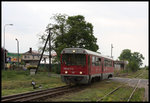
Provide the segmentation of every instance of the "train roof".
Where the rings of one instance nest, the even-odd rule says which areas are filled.
[[[74,50],[79,53],[83,53],[84,50],[85,52],[85,54],[91,54],[97,56],[103,57],[108,59],[113,60],[112,58],[108,57],[96,52],[92,51],[82,48],[64,48],[61,53],[62,55],[63,51],[66,53],[73,53],[73,49]]]

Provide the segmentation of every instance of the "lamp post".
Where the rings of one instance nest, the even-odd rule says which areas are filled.
[[[4,71],[5,69],[5,57],[6,59],[5,54],[5,27],[8,26],[13,26],[13,24],[5,24],[4,27],[4,45],[3,43],[4,49]]]
[[[112,54],[112,50],[113,46],[111,43],[111,58],[113,58]]]
[[[15,40],[17,41],[17,45],[18,55],[18,70],[19,68],[19,42],[17,38]]]

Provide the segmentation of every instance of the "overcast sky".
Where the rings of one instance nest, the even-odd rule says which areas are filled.
[[[15,39],[16,37],[19,41],[20,53],[23,53],[29,50],[30,46],[34,50],[38,50],[39,43],[37,34],[44,32],[45,29],[48,23],[53,22],[49,19],[56,13],[66,14],[70,16],[79,15],[83,15],[86,21],[92,23],[94,31],[94,35],[97,39],[97,44],[100,46],[98,51],[105,55],[111,55],[111,42],[114,46],[113,50],[113,54],[115,61],[119,56],[123,49],[129,49],[133,52],[140,52],[145,58],[144,62],[143,60],[144,65],[148,65],[149,58],[148,45],[148,2],[1,2],[2,6],[2,14],[1,33],[2,45],[3,47],[4,24],[15,24],[12,26],[6,26],[5,33],[5,48],[10,52],[17,53],[17,43]]]

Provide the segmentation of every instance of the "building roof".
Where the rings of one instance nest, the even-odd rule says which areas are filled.
[[[120,61],[116,60],[115,63],[116,64],[128,64],[128,61]]]
[[[22,54],[26,54],[29,55],[27,54],[32,55],[42,55],[40,53],[34,50],[31,49],[33,48],[29,48],[29,51],[28,51]]]

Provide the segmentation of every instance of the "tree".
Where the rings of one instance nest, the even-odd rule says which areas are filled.
[[[131,50],[127,49],[124,49],[118,58],[121,60],[125,60],[129,61],[131,58],[131,54],[132,56]]]
[[[94,51],[96,52],[98,49],[99,48],[97,44],[96,45],[97,40],[98,39],[94,37],[93,32],[93,27],[91,23],[86,22],[84,17],[82,15],[78,15],[76,16],[72,16],[68,17],[67,21],[68,27],[68,33],[67,31],[66,36],[68,39],[66,41],[67,46],[70,47],[74,47],[83,48]]]
[[[60,55],[61,51],[65,48],[73,48],[71,47],[79,48],[83,48],[88,49],[93,51],[97,51],[99,47],[98,46],[96,43],[97,42],[97,38],[94,37],[93,32],[93,27],[91,23],[86,22],[84,16],[80,15],[74,16],[68,16],[65,14],[56,14],[50,19],[52,19],[56,22],[53,24],[48,24],[53,27],[52,31],[52,50],[54,50],[57,54],[57,58],[54,60],[58,62],[60,59]],[[48,34],[42,34],[44,35],[40,35],[40,39],[44,42],[47,35]],[[48,50],[48,49],[49,48],[45,49]],[[48,29],[48,26],[47,27]]]
[[[143,55],[138,52],[135,52],[131,53],[131,50],[127,49],[124,49],[118,58],[121,60],[127,60],[129,62],[127,66],[129,68],[133,71],[135,71],[139,69],[139,67],[143,64],[142,61],[143,59],[144,61],[144,59]]]
[[[137,62],[133,59],[134,60],[130,60],[127,66],[127,68],[130,68],[133,72],[137,71],[139,67]]]
[[[54,28],[51,30],[51,49],[52,53],[53,51],[57,53],[57,56],[58,54],[59,56],[58,51],[62,50],[59,48],[62,48],[63,42],[63,38],[62,38],[64,34],[65,32],[66,34],[66,21],[67,15],[65,14],[54,14],[50,19],[54,21],[52,21],[53,23],[54,24],[50,23],[46,26],[46,29],[44,33],[38,35],[39,37],[39,42],[40,44],[44,44],[49,33],[49,27],[50,27]],[[39,46],[39,51],[42,51],[43,49],[43,45],[41,46]],[[46,47],[45,50],[45,52],[49,52],[49,47]],[[54,63],[56,60],[58,63],[58,55],[56,59],[55,57]],[[61,39],[61,43],[56,42],[59,41],[60,38]]]
[[[143,59],[144,61],[144,59],[143,55],[138,52],[134,52],[133,54],[132,52],[132,59],[136,61],[138,65],[139,68],[143,63],[142,62]]]

